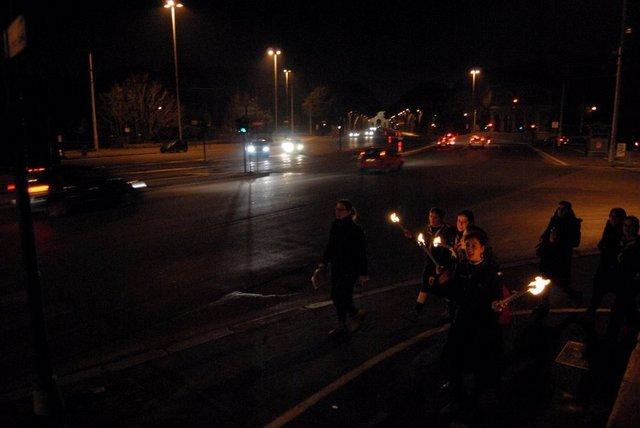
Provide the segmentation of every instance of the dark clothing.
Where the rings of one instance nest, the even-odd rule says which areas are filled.
[[[609,292],[613,291],[614,273],[618,264],[617,257],[621,248],[622,232],[622,227],[613,227],[608,220],[603,231],[602,237],[598,243],[598,247],[600,251],[600,262],[593,279],[593,291],[588,310],[588,312],[594,313],[601,304],[603,297]]]
[[[358,312],[353,303],[353,290],[358,277],[367,275],[366,242],[363,229],[349,217],[342,219],[337,219],[332,223],[329,240],[323,256],[323,264],[330,264],[331,270],[331,297],[337,310],[339,321],[345,323],[347,315],[353,316]]]
[[[465,373],[473,373],[481,384],[498,383],[503,363],[503,349],[502,328],[499,322],[499,314],[492,310],[492,302],[502,299],[502,291],[497,266],[485,260],[479,264],[463,261],[457,265],[449,282],[433,286],[431,291],[435,294],[442,295],[457,302],[457,309],[454,315],[444,353],[445,362],[449,369],[452,381],[456,381]]]
[[[550,220],[548,225],[541,237],[538,252],[540,259],[540,272],[551,279],[553,285],[556,286],[573,298],[579,293],[571,287],[571,264],[573,249],[579,245],[581,236],[580,225],[582,220],[575,217],[561,217],[555,214]],[[542,297],[539,306],[539,313],[544,314],[548,313],[550,288],[548,286]],[[556,236],[552,243],[552,235]]]
[[[355,284],[357,280],[357,276],[340,276],[335,279],[332,275],[331,297],[337,312],[339,321],[343,323],[346,321],[348,315],[352,317],[357,314],[357,310],[354,305],[353,300],[353,292]]]
[[[332,223],[329,240],[323,256],[323,262],[325,265],[330,264],[332,276],[363,276],[367,275],[366,243],[364,233],[361,227],[357,224],[349,217],[342,219],[337,219]]]
[[[638,319],[636,298],[640,290],[640,238],[636,237],[623,243],[618,256],[618,264],[613,276],[616,285],[614,291],[616,297],[611,311],[609,324],[607,328],[607,336],[611,338],[616,338],[623,323],[632,324],[636,323]]]
[[[453,247],[455,240],[455,230],[444,223],[438,226],[428,226],[424,231],[425,240],[431,253],[440,266],[447,268],[451,267],[453,262],[450,247]],[[427,255],[422,276],[423,292],[428,285],[428,278],[435,275],[436,267],[431,259]],[[441,245],[434,248],[433,241],[436,237],[440,237],[441,241]]]

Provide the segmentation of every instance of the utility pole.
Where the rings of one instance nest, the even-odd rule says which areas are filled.
[[[612,165],[614,164],[616,152],[618,125],[618,121],[620,97],[621,84],[622,64],[623,50],[626,28],[627,0],[623,0],[619,47],[617,51],[617,66],[616,75],[615,90],[613,110],[611,131],[608,162]]]
[[[97,126],[96,108],[95,97],[95,89],[93,69],[92,53],[89,51],[89,65],[90,85],[91,97],[92,119],[92,128],[93,142],[94,150],[97,151],[99,150],[99,146]]]
[[[558,145],[563,134],[563,125],[564,109],[566,93],[566,84],[563,80],[560,107],[560,113],[558,127],[558,135],[556,140],[553,145],[553,150],[555,151]]]
[[[9,51],[7,56],[2,62],[3,73],[6,77],[4,114],[8,119],[11,141],[15,141],[14,167],[17,217],[20,235],[22,258],[25,274],[29,312],[31,323],[34,365],[36,377],[33,387],[33,411],[35,415],[50,418],[52,422],[63,414],[64,410],[63,402],[58,390],[53,372],[47,338],[35,238],[28,185],[26,156],[28,140],[27,105],[25,90],[30,84],[25,71],[34,67],[22,51],[27,48],[25,17],[19,16],[12,24],[14,31],[8,31],[8,41],[19,48],[13,52]]]

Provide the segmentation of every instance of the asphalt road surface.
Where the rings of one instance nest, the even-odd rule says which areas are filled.
[[[399,212],[407,228],[415,229],[424,226],[430,206],[444,206],[451,222],[456,212],[465,208],[475,211],[477,224],[489,233],[491,244],[503,263],[531,258],[538,238],[559,200],[572,200],[577,215],[583,219],[581,252],[593,251],[610,207],[622,205],[631,213],[640,213],[640,201],[630,198],[639,176],[633,172],[602,169],[561,167],[542,158],[526,145],[504,143],[473,151],[460,146],[451,150],[428,149],[407,157],[403,172],[375,175],[359,175],[354,152],[317,149],[309,142],[308,154],[288,160],[275,154],[268,165],[261,165],[262,174],[238,177],[238,159],[243,155],[231,146],[219,149],[226,152],[207,165],[175,155],[159,159],[111,159],[102,163],[119,175],[147,180],[149,187],[137,205],[72,213],[62,218],[36,220],[36,234],[50,342],[56,372],[62,376],[150,349],[162,349],[191,337],[216,331],[275,310],[326,299],[328,290],[313,291],[308,280],[327,240],[335,199],[346,197],[354,202],[367,235],[372,290],[418,278],[422,263],[420,253],[385,219],[392,210]],[[29,325],[24,287],[16,278],[21,278],[18,231],[9,213],[1,213],[0,309],[3,313],[0,366],[5,392],[25,387],[31,379]],[[234,364],[242,365],[247,352],[260,354],[282,371],[289,359],[271,359],[270,340],[246,334],[210,359],[221,358],[225,379],[233,379]],[[334,371],[345,357],[352,363],[369,357],[374,349],[352,351],[316,343],[298,344],[290,350],[303,358],[305,370],[309,370],[318,355],[330,354]],[[260,366],[246,372],[235,366],[242,374],[238,380],[241,390],[229,392],[236,401],[254,376],[268,390],[269,379],[260,375]],[[318,386],[327,379],[291,382],[287,402]],[[316,319],[306,312],[307,328],[320,336],[331,327],[331,314]],[[250,400],[261,405],[259,423],[283,409],[279,405],[265,406],[257,390]],[[374,344],[377,351],[398,341],[405,333],[390,331],[384,341]],[[208,374],[198,373],[198,364],[187,364],[186,370],[205,384]],[[287,323],[276,327],[275,337],[288,337]],[[413,291],[389,301],[400,306]],[[293,346],[288,340],[273,343],[275,347]],[[210,392],[224,394],[225,384]]]

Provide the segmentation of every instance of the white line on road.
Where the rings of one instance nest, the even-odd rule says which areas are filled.
[[[268,428],[282,427],[313,406],[352,380],[356,378],[381,362],[415,344],[434,335],[445,331],[449,329],[449,325],[444,325],[438,328],[428,330],[421,333],[382,352],[339,378],[330,384],[301,402],[278,417],[266,426]]]
[[[558,164],[562,166],[568,166],[570,165],[556,157],[549,154],[535,147],[527,145],[527,147],[529,147],[537,153],[546,160],[550,161],[550,162]]]
[[[427,330],[411,338],[399,343],[366,361],[309,397],[288,410],[266,425],[267,428],[278,428],[287,424],[330,395],[378,364],[391,357],[423,340],[448,330],[450,324],[446,324],[440,327]],[[557,308],[550,311],[555,314],[576,313],[584,313],[586,308]],[[533,310],[519,310],[511,312],[513,316],[529,315]],[[602,313],[610,312],[610,309],[598,309],[597,312]]]

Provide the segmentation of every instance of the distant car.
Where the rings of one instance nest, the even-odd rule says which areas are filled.
[[[361,173],[372,171],[385,172],[394,170],[397,171],[402,169],[404,162],[402,155],[398,153],[397,149],[393,148],[373,148],[360,152],[358,159],[359,168]]]
[[[127,180],[113,175],[102,168],[66,165],[55,167],[36,167],[27,169],[28,191],[33,212],[43,212],[52,216],[64,215],[72,209],[129,203],[136,199],[140,190],[147,187],[145,181],[135,180]],[[11,193],[15,193],[15,183],[9,183],[6,190]],[[15,197],[11,202],[15,203]]]
[[[348,134],[349,138],[359,138],[361,134],[357,131],[350,131]]]
[[[546,138],[543,143],[543,146],[560,147],[565,145],[569,142],[569,138],[565,136],[553,136]]]
[[[291,138],[287,138],[282,142],[281,147],[283,152],[287,154],[299,154],[304,152],[304,144],[300,140]]]
[[[267,138],[256,138],[246,145],[246,151],[248,155],[252,156],[265,157],[269,157],[271,149],[271,140]]]
[[[163,144],[160,149],[161,153],[166,153],[187,152],[188,150],[188,142],[181,140],[174,140]]]
[[[469,140],[469,148],[480,148],[484,149],[486,145],[490,143],[492,140],[488,137],[481,136],[477,135],[473,135]]]
[[[456,144],[457,136],[456,134],[452,133],[447,133],[438,140],[437,144],[438,148],[448,148]]]

